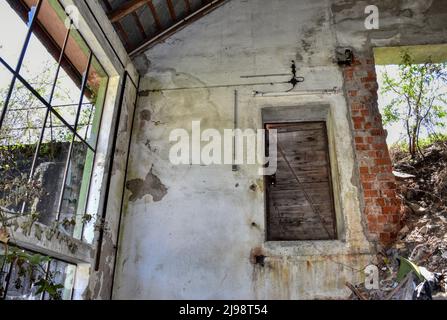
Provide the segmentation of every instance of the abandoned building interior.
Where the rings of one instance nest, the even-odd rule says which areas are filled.
[[[399,48],[406,47],[425,56],[447,58],[447,3],[443,0],[111,0],[1,0],[0,95],[0,178],[7,182],[0,191],[2,222],[20,216],[8,225],[8,239],[2,238],[2,255],[7,247],[52,258],[16,285],[22,269],[14,260],[2,262],[0,277],[2,299],[52,299],[51,293],[36,291],[31,277],[55,275],[63,299],[342,299],[350,293],[344,283],[362,281],[364,267],[371,264],[375,252],[395,239],[400,227],[401,207],[377,101],[378,89],[375,65],[399,63]],[[179,164],[171,162],[172,131],[179,130],[194,139],[196,122],[202,131],[223,133],[225,129],[264,130],[263,149],[276,143],[276,171],[271,174],[258,174],[266,163],[205,163],[203,157],[197,163]],[[367,5],[375,5],[379,11],[379,27],[369,29],[365,23]],[[19,196],[17,182],[29,187]],[[233,144],[227,157],[234,161],[235,149]],[[204,151],[191,149],[192,158]],[[211,140],[202,138],[201,147]]]

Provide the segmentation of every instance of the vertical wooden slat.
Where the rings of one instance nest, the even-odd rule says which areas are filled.
[[[191,13],[191,5],[189,0],[184,0],[185,6],[188,13],[188,14]]]
[[[115,22],[120,20],[126,16],[134,12],[141,7],[146,4],[148,0],[129,0],[125,2],[122,5],[116,9],[109,12],[108,16],[111,22]]]
[[[176,21],[177,20],[176,15],[175,9],[171,0],[166,0],[168,7],[168,8],[172,21]]]
[[[146,33],[139,17],[137,13],[135,12],[133,12],[132,15],[139,30],[142,35],[143,39],[147,38],[147,34]]]
[[[157,12],[155,7],[152,1],[148,1],[147,3],[151,11],[151,13],[153,17],[158,30],[162,30],[163,28],[161,24],[160,19]]]

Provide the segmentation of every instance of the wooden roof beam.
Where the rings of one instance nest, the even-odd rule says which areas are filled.
[[[153,17],[158,30],[162,30],[163,28],[160,19],[158,15],[155,7],[151,0],[147,2],[147,3],[151,11],[151,13]]]
[[[191,13],[191,5],[189,0],[184,0],[185,4],[185,6],[187,10],[188,13]]]
[[[175,22],[177,20],[175,10],[173,4],[171,0],[166,0],[168,7],[169,12],[172,20],[173,21]]]
[[[129,54],[131,58],[153,46],[153,45],[162,41],[187,25],[199,19],[220,6],[227,2],[229,0],[212,0],[206,5],[194,12],[188,16],[180,20],[170,27],[147,39],[140,45],[136,48],[132,50]]]
[[[120,20],[126,16],[134,12],[141,7],[146,4],[150,2],[150,0],[132,0],[126,2],[122,5],[108,14],[109,19],[112,23]]]

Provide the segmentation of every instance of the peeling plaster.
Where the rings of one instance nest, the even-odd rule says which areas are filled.
[[[153,174],[153,167],[147,175],[144,180],[138,179],[131,180],[126,183],[126,187],[132,194],[129,199],[129,201],[135,201],[142,198],[146,195],[151,195],[155,202],[162,200],[167,193],[167,189],[156,175]]]

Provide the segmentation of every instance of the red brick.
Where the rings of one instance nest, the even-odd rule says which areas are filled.
[[[397,214],[399,210],[398,209],[397,207],[393,206],[387,206],[382,208],[382,213],[386,215],[393,214]]]
[[[364,109],[366,110],[361,110],[361,115],[364,116],[369,116],[369,110]]]
[[[369,168],[364,166],[363,166],[359,168],[360,173],[364,173],[368,174],[369,172]]]
[[[364,196],[367,197],[377,197],[378,195],[378,191],[374,190],[365,190],[364,192]]]
[[[372,136],[379,136],[384,135],[384,130],[380,129],[371,129],[370,132]]]
[[[375,164],[378,165],[391,165],[391,160],[388,158],[381,158],[379,159],[375,159]]]
[[[380,236],[380,241],[385,244],[386,244],[390,243],[391,239],[390,234],[391,233],[383,232],[381,234],[380,232],[379,238]]]
[[[368,144],[356,144],[357,151],[358,150],[360,150],[365,151],[370,149],[370,145]]]

